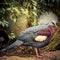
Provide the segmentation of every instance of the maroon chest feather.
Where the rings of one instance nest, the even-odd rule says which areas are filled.
[[[50,34],[54,35],[55,29],[55,27],[53,26],[47,26],[49,27],[38,32],[38,35],[47,36],[47,37],[51,35]]]

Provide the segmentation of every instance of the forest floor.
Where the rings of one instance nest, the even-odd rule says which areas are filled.
[[[44,53],[42,51],[41,54],[43,54],[44,56],[43,58],[37,58],[34,51],[34,49],[33,50],[31,48],[29,49],[26,48],[26,49],[24,49],[22,48],[21,52],[20,50],[21,48],[19,49],[19,48],[15,48],[10,50],[3,53],[2,57],[0,53],[0,60],[60,60],[60,50],[56,50],[56,51],[44,51]],[[31,51],[33,51],[31,52]]]

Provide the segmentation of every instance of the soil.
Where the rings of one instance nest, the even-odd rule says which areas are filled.
[[[15,48],[8,51],[4,52],[1,54],[0,55],[0,60],[60,60],[60,50],[52,51],[44,51],[44,53],[42,52],[40,53],[44,55],[44,57],[40,58],[38,58],[36,57],[34,49],[33,50],[31,46],[28,50],[28,47],[17,47],[19,48],[15,47]]]

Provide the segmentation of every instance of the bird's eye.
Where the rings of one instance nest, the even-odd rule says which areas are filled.
[[[54,25],[55,25],[53,21],[52,23]]]

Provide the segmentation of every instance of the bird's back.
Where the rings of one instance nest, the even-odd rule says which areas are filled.
[[[21,41],[29,43],[29,42],[33,42],[34,39],[38,34],[37,35],[38,31],[39,31],[43,29],[45,29],[49,26],[47,25],[39,25],[37,26],[31,27],[26,29],[20,33],[20,34],[17,38],[17,40],[21,40]]]
[[[30,39],[30,41],[29,41],[29,37],[28,40],[27,40],[27,37],[25,41],[27,40],[27,42],[22,45],[26,45],[26,46],[33,46],[34,47],[40,48],[45,46],[50,43],[49,43],[54,34],[55,29],[53,26],[50,26],[47,28],[49,30],[50,34],[49,37],[43,42],[40,43],[39,42],[34,41],[34,38],[39,35],[36,35],[33,39]],[[32,37],[33,35],[31,35]],[[31,37],[30,38],[31,38]],[[29,42],[28,41],[29,41]]]

